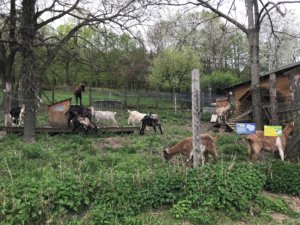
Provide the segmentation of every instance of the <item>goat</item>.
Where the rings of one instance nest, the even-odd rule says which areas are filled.
[[[73,127],[72,132],[74,133],[79,130],[84,130],[85,133],[88,133],[88,131],[92,130],[97,133],[98,131],[98,129],[96,125],[89,119],[91,118],[80,116],[81,115],[76,115],[72,120]]]
[[[91,121],[92,113],[91,115],[91,110],[89,108],[81,106],[76,105],[74,106],[70,106],[70,107],[66,113],[65,112],[65,116],[67,116],[68,122],[68,127],[70,127],[70,122],[78,115],[80,116],[89,118]]]
[[[90,107],[92,115],[96,116],[95,117],[96,123],[102,121],[110,121],[116,126],[118,126],[116,120],[115,121],[115,116],[117,112],[104,111],[96,110],[95,110],[93,106],[91,107]]]
[[[264,136],[264,132],[262,131],[256,131],[256,134],[251,134],[246,137],[247,141],[248,139],[248,145],[249,159],[251,162],[253,158],[253,156],[255,161],[257,161],[259,155],[262,150],[270,151],[271,152],[276,152],[278,149],[281,160],[284,161],[284,154],[286,146],[287,139],[289,135],[293,133],[294,127],[294,122],[291,122],[287,123],[283,131],[283,133],[281,137],[272,137]]]
[[[223,116],[225,120],[226,123],[226,119],[227,115],[231,108],[231,106],[228,102],[228,105],[225,107],[218,107],[216,110],[216,111],[218,118],[219,123],[221,120],[223,120]]]
[[[11,118],[12,116],[12,125],[15,126],[20,126],[24,124],[25,110],[25,104],[22,104],[22,106],[19,106],[11,108],[10,113]]]
[[[149,113],[148,115],[144,116],[142,120],[141,119],[142,123],[142,126],[141,126],[139,134],[141,135],[145,135],[144,134],[146,127],[147,126],[152,126],[155,132],[156,132],[156,126],[158,126],[161,134],[163,134],[161,127],[160,120],[157,114],[153,114]]]
[[[78,98],[80,101],[80,106],[82,106],[82,92],[86,91],[85,90],[85,85],[81,84],[80,86],[76,87],[75,86],[74,93],[76,104],[77,106],[78,104]]]
[[[188,137],[183,139],[178,143],[170,148],[166,148],[163,152],[165,160],[168,161],[176,154],[180,154],[187,157],[187,161],[188,163],[192,162],[193,158],[193,139],[192,137]],[[201,147],[204,153],[204,161],[207,162],[208,160],[208,154],[212,155],[213,158],[215,162],[217,161],[218,157],[217,151],[215,145],[215,139],[209,134],[201,134],[200,139],[201,137]]]
[[[142,119],[148,114],[137,112],[139,111],[131,111],[127,109],[127,110],[129,114],[128,121],[128,125],[138,126],[142,125],[141,124]]]

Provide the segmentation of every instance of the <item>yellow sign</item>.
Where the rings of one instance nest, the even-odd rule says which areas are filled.
[[[264,128],[264,136],[282,136],[282,126],[271,126],[265,125]]]

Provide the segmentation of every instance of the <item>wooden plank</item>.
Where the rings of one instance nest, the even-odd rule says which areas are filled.
[[[135,131],[139,131],[140,127],[134,126],[126,126],[124,127],[98,127],[98,131],[101,132],[124,133],[132,133]],[[54,127],[48,126],[50,127],[36,127],[36,133],[72,133],[72,129],[70,128],[66,128]],[[0,131],[5,131],[11,133],[23,133],[24,131],[24,127],[10,127],[0,126]]]

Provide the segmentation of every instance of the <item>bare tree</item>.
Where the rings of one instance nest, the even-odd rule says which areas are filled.
[[[185,2],[184,4],[172,3],[167,3],[168,5],[179,6],[185,5],[200,6],[207,8],[221,17],[222,17],[237,27],[243,32],[247,35],[248,40],[249,44],[250,64],[251,85],[253,114],[258,129],[262,129],[262,118],[260,90],[259,57],[259,34],[262,22],[266,19],[268,19],[272,27],[272,20],[270,12],[275,10],[283,16],[286,14],[280,9],[280,5],[288,4],[293,3],[300,3],[300,1],[279,1],[275,3],[271,1],[255,0],[245,0],[245,7],[247,15],[247,26],[237,20],[231,13],[232,9],[235,4],[235,0],[231,0],[231,6],[228,13],[224,13],[220,8],[224,2],[220,0],[216,1],[208,0],[194,0]]]
[[[106,0],[93,3],[89,1],[81,0],[64,0],[60,1],[56,0],[48,1],[23,0],[18,10],[21,12],[19,17],[12,17],[3,13],[4,17],[11,18],[15,18],[19,19],[19,27],[14,30],[20,32],[20,39],[17,44],[20,50],[22,63],[20,71],[22,78],[22,85],[24,93],[25,112],[26,114],[24,124],[24,140],[28,142],[34,142],[36,138],[35,135],[35,109],[34,98],[37,90],[40,86],[40,80],[56,57],[59,50],[82,28],[86,26],[106,27],[107,26],[117,31],[127,31],[131,33],[131,28],[137,24],[141,24],[146,15],[147,6],[156,4],[155,0],[140,1],[130,0],[122,1]],[[64,17],[72,18],[76,23],[68,33],[59,39],[55,36],[43,37],[41,34],[41,29]],[[47,46],[47,51],[48,55],[45,59],[41,60],[37,57],[37,49],[43,46]],[[2,36],[0,43],[4,43],[8,41]],[[14,27],[10,23],[7,27]]]

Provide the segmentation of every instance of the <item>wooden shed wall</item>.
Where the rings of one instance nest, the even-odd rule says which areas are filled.
[[[287,75],[279,74],[281,75],[277,75],[276,80],[277,80],[276,83],[277,97],[279,94],[285,99],[278,99],[279,102],[290,102],[291,100],[290,88],[288,87],[290,86],[289,82],[289,78]],[[243,109],[241,108],[241,104],[242,102],[240,101],[241,97],[245,95],[249,90],[250,88],[250,84],[245,84],[245,85],[238,87],[233,91],[234,98],[236,106],[236,113],[239,114]],[[269,79],[265,79],[260,81],[261,88],[269,89]]]
[[[48,106],[49,120],[49,125],[53,126],[54,127],[67,127],[67,118],[65,115],[65,114],[68,110],[70,107],[70,99],[66,99],[66,100],[56,103],[53,104]]]

